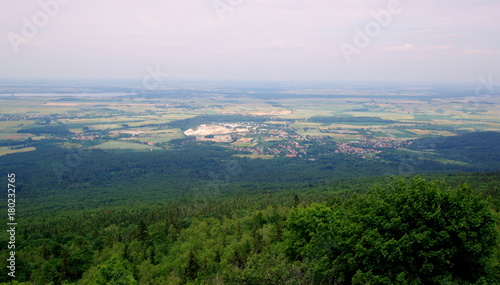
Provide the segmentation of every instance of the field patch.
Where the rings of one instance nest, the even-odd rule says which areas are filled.
[[[271,159],[275,157],[274,155],[262,155],[246,154],[236,154],[233,156],[238,157],[245,157],[255,159],[259,158],[260,159]]]
[[[11,147],[0,147],[0,156],[1,156],[14,153],[27,152],[36,150],[36,148],[35,147],[31,147],[16,149],[11,149]]]
[[[457,135],[453,133],[448,131],[429,130],[422,129],[405,129],[408,131],[418,135],[427,135],[446,136],[455,136]]]
[[[91,148],[100,149],[105,149],[109,150],[116,149],[124,149],[139,150],[143,150],[160,149],[160,148],[144,144],[132,143],[120,141],[112,141],[110,142],[106,142],[102,144],[94,146]]]

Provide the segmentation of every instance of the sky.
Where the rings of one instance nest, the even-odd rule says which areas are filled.
[[[500,1],[496,0],[225,0],[143,0],[38,0],[0,0],[0,79],[141,79],[152,69],[171,80],[253,80],[392,81],[432,81],[475,82],[478,77],[491,75],[500,82]]]

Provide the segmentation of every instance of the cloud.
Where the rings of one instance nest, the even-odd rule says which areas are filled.
[[[288,40],[276,40],[264,46],[263,49],[274,50],[278,50],[293,49],[302,47],[304,45]]]
[[[361,80],[375,78],[391,80],[408,80],[407,66],[414,66],[413,78],[437,80],[468,80],[475,77],[478,69],[500,74],[499,59],[500,38],[493,36],[500,31],[498,16],[500,4],[499,0],[464,1],[436,0],[402,1],[405,10],[397,15],[393,15],[390,24],[382,29],[379,37],[370,38],[370,47],[380,51],[376,55],[367,49],[355,54],[355,64],[348,64],[338,45],[344,41],[355,46],[357,26],[362,30],[368,22],[374,20],[372,13],[386,8],[388,0],[332,1],[318,0],[248,0],[240,1],[220,0],[225,3],[233,3],[234,8],[226,11],[222,21],[211,0],[195,0],[175,1],[147,0],[148,6],[132,0],[105,0],[69,1],[50,22],[25,44],[21,44],[19,53],[15,54],[11,43],[6,36],[10,32],[22,34],[25,17],[30,19],[41,10],[36,0],[26,1],[0,1],[0,78],[53,77],[83,77],[140,78],[145,66],[161,64],[177,78],[301,79],[307,78],[331,80]],[[380,72],[380,60],[392,68],[385,73]]]
[[[457,33],[448,33],[438,32],[430,38],[435,39],[441,39],[439,40],[448,39],[448,40],[455,39],[459,39],[469,36],[465,33],[461,33],[463,32]]]
[[[481,49],[468,49],[470,50],[466,50],[462,53],[467,54],[489,54],[493,53],[493,51]]]
[[[413,50],[416,48],[411,44],[403,44],[405,45],[398,46],[394,46],[381,49],[381,51],[388,52],[404,52]]]
[[[428,46],[423,49],[427,50],[449,50],[453,48],[451,45],[441,45],[439,46]]]
[[[427,28],[425,29],[420,29],[412,31],[410,32],[413,34],[425,34],[430,33],[435,31],[435,29]]]
[[[132,37],[127,40],[131,43],[139,44],[156,46],[161,47],[181,47],[186,46],[186,44],[179,41],[168,41],[161,39],[150,38]]]
[[[298,49],[304,47],[304,44],[298,40],[294,39],[278,39],[264,42],[256,44],[251,44],[229,47],[223,50],[232,52],[239,51],[247,51],[251,50],[258,51],[278,51]]]

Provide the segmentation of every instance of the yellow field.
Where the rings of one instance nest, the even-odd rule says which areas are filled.
[[[64,124],[85,124],[92,125],[101,124],[109,122],[117,123],[118,124],[122,122],[139,121],[143,121],[142,119],[138,119],[133,117],[119,116],[121,117],[103,118],[93,118],[71,119],[63,119],[57,120],[60,122]]]
[[[418,135],[430,135],[449,136],[455,136],[457,135],[448,131],[441,131],[431,130],[413,129],[405,129]]]
[[[160,149],[160,148],[143,144],[131,143],[119,141],[110,141],[112,142],[108,142],[95,146],[91,148],[98,149],[122,149],[141,150]]]
[[[31,147],[19,149],[11,150],[10,147],[0,147],[0,156],[1,156],[14,153],[27,152],[36,150],[36,148],[35,147]]]
[[[267,121],[263,123],[268,124],[279,124],[284,125],[287,123],[284,121]]]
[[[0,130],[4,130],[8,128],[17,127],[21,125],[28,126],[26,125],[31,125],[37,123],[33,120],[21,120],[19,121],[1,121],[0,124]]]
[[[98,130],[115,129],[121,128],[123,127],[119,124],[105,124],[101,125],[91,125],[90,124],[89,129],[94,130]]]
[[[246,157],[254,159],[260,158],[261,159],[271,159],[275,157],[274,155],[262,155],[246,154],[236,154],[233,156],[240,157]]]
[[[322,125],[321,123],[311,122],[296,122],[292,125],[295,127],[301,128],[306,127],[318,127]]]

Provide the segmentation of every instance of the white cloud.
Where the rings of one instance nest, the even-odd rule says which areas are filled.
[[[303,47],[303,44],[299,43],[297,40],[287,39],[278,39],[273,41],[258,45],[255,45],[247,47],[248,49],[265,50],[280,50],[295,49]]]
[[[441,45],[439,46],[428,46],[423,49],[427,50],[449,50],[453,48],[451,45]]]
[[[412,46],[414,45],[408,43],[408,44],[401,45],[397,46],[393,46],[381,49],[382,51],[387,52],[404,52],[408,51],[415,50],[415,46]]]
[[[500,74],[499,52],[488,52],[499,48],[500,38],[493,35],[500,33],[500,1],[460,1],[460,5],[451,0],[435,0],[401,1],[405,8],[401,14],[393,15],[390,24],[382,29],[380,35],[371,39],[368,47],[359,53],[350,65],[346,63],[338,47],[341,42],[354,43],[356,26],[363,29],[365,24],[374,19],[371,13],[386,9],[388,0],[331,1],[319,0],[245,0],[226,13],[222,22],[213,6],[213,0],[188,0],[176,1],[150,0],[143,2],[132,0],[98,0],[70,1],[28,44],[21,46],[19,54],[15,54],[6,36],[8,32],[21,33],[23,17],[31,18],[40,8],[37,0],[21,1],[0,1],[0,77],[42,77],[46,76],[75,77],[140,77],[144,66],[162,63],[172,75],[182,78],[216,78],[271,79],[275,78],[304,79],[343,79],[362,80],[380,77],[380,61],[393,68],[384,75],[387,80],[403,80],[409,63],[421,72],[423,77],[427,76],[429,58],[466,67],[462,69],[452,68],[448,63],[435,66],[437,80],[453,80],[470,79],[469,70],[484,70]],[[480,54],[489,60],[472,61],[478,57],[464,56],[464,54]],[[372,49],[385,52],[374,54]],[[391,53],[398,53],[397,59]]]
[[[467,54],[490,54],[494,52],[490,50],[478,49],[468,49],[470,50],[466,50],[462,53]]]

